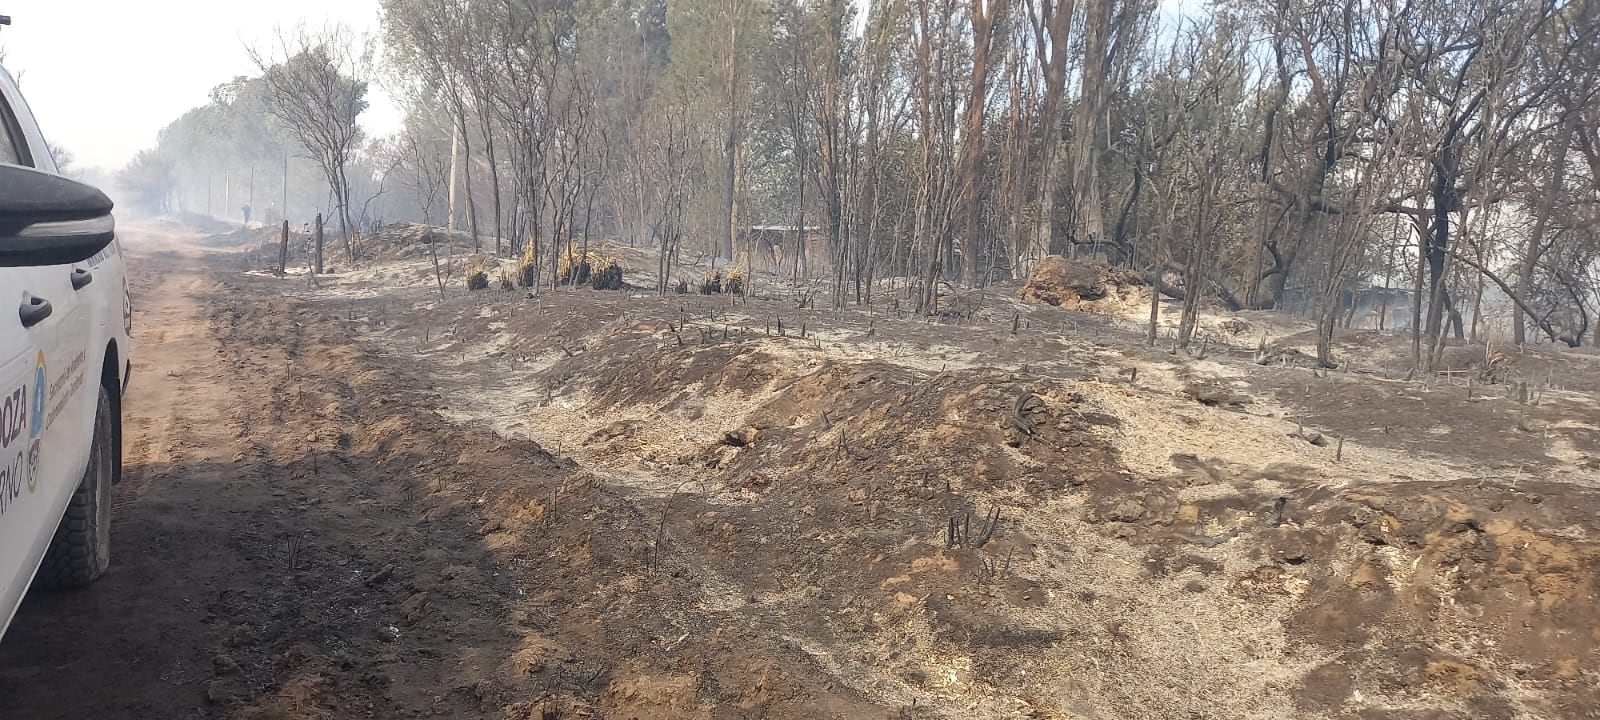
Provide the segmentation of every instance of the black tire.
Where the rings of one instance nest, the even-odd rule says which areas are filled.
[[[34,585],[46,589],[69,589],[87,586],[99,578],[109,566],[111,493],[119,450],[116,446],[115,424],[121,421],[114,413],[110,395],[106,388],[100,387],[89,460],[84,475],[65,512],[34,580]]]

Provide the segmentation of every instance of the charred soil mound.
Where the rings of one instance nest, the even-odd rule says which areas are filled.
[[[1580,600],[1596,591],[1592,541],[1562,535],[1574,523],[1530,486],[1361,483],[1330,490],[1314,467],[1236,467],[1187,455],[1174,455],[1172,475],[1141,477],[1124,466],[1117,446],[1132,428],[1101,400],[1100,386],[980,368],[927,374],[888,362],[842,362],[800,339],[757,335],[690,334],[682,343],[649,324],[638,322],[555,364],[551,376],[584,379],[588,391],[559,422],[581,434],[585,457],[632,473],[644,467],[684,484],[665,487],[702,498],[703,552],[722,577],[761,595],[785,595],[781,631],[836,657],[857,655],[840,673],[861,683],[953,702],[978,686],[1016,691],[1027,711],[1117,715],[1118,709],[1161,706],[1165,687],[1196,699],[1157,717],[1223,711],[1261,718],[1292,706],[1297,716],[1471,717],[1560,716],[1595,700],[1595,685],[1580,668],[1591,661],[1593,612]],[[1073,703],[1051,696],[1052,678],[1099,678]],[[961,692],[935,681],[951,657],[962,657]],[[875,613],[856,624],[852,607]],[[1241,629],[1218,635],[1197,626]]]
[[[1042,260],[1021,291],[1021,297],[1025,302],[1092,311],[1096,311],[1103,304],[1123,304],[1137,300],[1143,281],[1134,272],[1097,263],[1071,260],[1060,256],[1048,256]]]
[[[1600,558],[1594,539],[1595,492],[1481,457],[1440,431],[1442,419],[1420,436],[1380,412],[1417,388],[1351,373],[1323,376],[1297,370],[1281,356],[1261,367],[1248,355],[1135,366],[1126,380],[944,350],[942,324],[875,318],[841,330],[839,320],[776,324],[777,303],[692,296],[661,300],[558,291],[537,299],[511,296],[446,305],[429,323],[452,327],[450,341],[427,355],[447,419],[529,438],[577,462],[567,483],[536,489],[542,512],[565,523],[502,520],[527,534],[496,539],[514,558],[540,558],[555,524],[590,564],[566,569],[553,556],[540,583],[557,603],[592,597],[584,621],[652,640],[655,708],[631,708],[638,716],[667,717],[688,698],[769,718],[819,717],[817,700],[871,704],[885,717],[1422,718],[1575,717],[1597,702],[1592,602]],[[1094,266],[1058,260],[1057,302],[1115,308],[1145,293],[1114,273],[1068,276]],[[568,626],[553,634],[575,655],[621,669],[640,663],[640,647],[600,641]],[[1525,406],[1427,396],[1431,413],[1481,419]],[[1077,367],[1130,360],[1103,354],[1113,346],[1051,344]],[[606,691],[571,707],[621,707],[634,685],[594,681]],[[410,348],[427,330],[409,324],[385,342]],[[616,502],[611,515],[591,514],[597,496]],[[752,677],[735,653],[764,662]],[[1453,459],[1423,454],[1426,447],[1451,447]],[[857,706],[831,716],[872,718]],[[1574,434],[1572,454],[1593,444]]]

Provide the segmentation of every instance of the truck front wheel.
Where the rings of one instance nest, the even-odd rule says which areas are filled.
[[[99,393],[89,459],[84,475],[69,504],[36,575],[34,585],[47,589],[67,589],[87,586],[99,578],[109,566],[111,491],[118,451],[114,423],[121,421],[115,415],[108,390],[102,386]]]

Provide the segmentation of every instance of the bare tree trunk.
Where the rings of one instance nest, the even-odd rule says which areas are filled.
[[[985,156],[985,122],[989,84],[990,60],[999,28],[1003,25],[1010,9],[1010,0],[971,0],[971,25],[973,36],[971,76],[966,122],[957,169],[960,185],[960,199],[963,205],[960,231],[964,242],[961,261],[954,266],[958,280],[970,278],[975,271],[975,251],[979,234],[982,203],[981,182]],[[953,246],[945,249],[947,257],[952,254]]]
[[[1026,181],[1029,152],[1028,132],[1024,118],[1024,107],[1031,89],[1026,87],[1024,67],[1027,59],[1020,52],[1014,54],[1008,65],[1009,86],[1007,131],[1005,150],[1006,162],[1003,171],[1002,185],[1006,201],[1006,229],[1004,238],[1007,262],[1012,278],[1017,276],[1019,268],[1014,265],[1015,259],[1021,257],[1026,242],[1022,220],[1029,196],[1029,185]]]
[[[1534,225],[1524,243],[1518,267],[1516,294],[1525,300],[1533,284],[1535,267],[1543,250],[1543,242],[1554,206],[1564,187],[1567,157],[1572,133],[1572,122],[1562,121],[1555,140],[1554,170],[1548,190],[1544,195],[1545,201],[1539,205]],[[1526,344],[1526,317],[1520,306],[1514,314],[1513,329],[1513,340],[1519,347]]]
[[[1428,345],[1425,349],[1429,352],[1424,359],[1424,368],[1431,371],[1437,368],[1447,337],[1443,324],[1453,311],[1448,292],[1448,275],[1453,268],[1449,256],[1446,256],[1443,269],[1439,271],[1430,290],[1429,327],[1433,328],[1427,334]]]
[[[1484,275],[1478,272],[1473,299],[1473,314],[1470,335],[1470,342],[1476,344],[1480,339],[1480,327],[1483,323],[1482,316],[1482,304],[1484,289]],[[1481,218],[1480,231],[1476,248],[1480,266],[1484,262],[1485,253],[1484,249],[1488,242],[1488,229],[1490,209],[1486,207],[1480,210]]]
[[[1151,272],[1155,281],[1151,283],[1150,288],[1151,296],[1146,337],[1146,344],[1153,347],[1157,342],[1161,292],[1158,287],[1160,285],[1159,278],[1161,270],[1159,261]]]
[[[461,143],[462,165],[462,179],[466,197],[468,226],[473,242],[474,254],[481,252],[481,248],[478,229],[471,170],[472,158],[470,134],[467,128],[466,109],[459,106],[456,114]]]
[[[1197,325],[1201,299],[1204,294],[1204,270],[1210,254],[1208,250],[1210,242],[1208,229],[1209,217],[1210,193],[1205,193],[1199,200],[1198,222],[1193,231],[1195,235],[1184,270],[1185,290],[1177,337],[1177,347],[1188,348]]]
[[[1394,260],[1395,250],[1398,243],[1397,233],[1391,233],[1386,254],[1385,267],[1385,279],[1383,292],[1380,302],[1380,307],[1377,325],[1377,330],[1381,332],[1385,331],[1388,318],[1392,281],[1395,268]]]
[[[1062,122],[1062,99],[1065,91],[1066,65],[1069,53],[1069,34],[1075,10],[1075,0],[1038,0],[1038,15],[1034,18],[1035,52],[1043,72],[1045,90],[1040,122],[1042,142],[1036,194],[1037,217],[1029,246],[1019,255],[1017,264],[1024,275],[1031,272],[1034,262],[1050,253],[1053,237],[1054,211],[1057,177],[1056,167]]]
[[[1316,349],[1319,367],[1332,368],[1337,366],[1331,355],[1331,344],[1334,337],[1337,305],[1325,302],[1318,318],[1318,336]]]
[[[460,162],[460,126],[452,122],[451,154],[449,178],[447,228],[448,232],[452,233],[456,230],[458,178],[458,170]]]
[[[1055,176],[1059,141],[1059,111],[1044,113],[1047,122],[1054,116],[1057,122],[1048,124],[1044,145],[1041,150],[1036,201],[1037,215],[1032,235],[1025,255],[1018,260],[1018,266],[1024,269],[1024,275],[1030,274],[1038,260],[1049,254],[1052,250],[1055,208],[1056,182]]]
[[[437,242],[433,242],[429,246],[437,284],[441,302],[445,301],[446,295],[443,277],[444,273],[441,268],[437,250]]]
[[[1081,97],[1076,107],[1073,128],[1074,165],[1073,174],[1074,206],[1072,210],[1074,233],[1072,240],[1075,253],[1077,245],[1087,244],[1096,247],[1105,240],[1105,219],[1100,195],[1098,173],[1101,150],[1102,121],[1105,115],[1107,62],[1112,0],[1087,0],[1085,7],[1084,49],[1085,54],[1081,75]]]
[[[479,86],[480,79],[474,76],[471,87],[475,103],[479,109],[479,124],[483,133],[485,154],[491,182],[492,204],[494,215],[495,241],[495,257],[500,258],[503,252],[503,229],[500,175],[495,148],[493,122],[482,90]],[[469,152],[467,157],[469,166],[472,158]],[[470,173],[468,184],[470,197]],[[476,229],[474,235],[476,239]]]
[[[1412,300],[1411,337],[1413,369],[1423,370],[1421,354],[1422,323],[1424,299],[1424,282],[1427,272],[1428,262],[1426,246],[1429,233],[1426,221],[1414,217],[1413,222],[1416,233],[1418,250],[1415,279]]]
[[[794,245],[796,249],[794,272],[795,278],[799,279],[801,257],[806,253],[805,228],[806,217],[805,206],[805,164],[804,159],[805,153],[795,152],[798,180],[795,236]]]
[[[724,172],[724,227],[720,241],[727,242],[730,261],[733,256],[737,234],[738,192],[738,152],[741,139],[741,118],[739,104],[739,36],[741,24],[736,17],[729,21],[726,54],[723,63],[725,100],[727,104],[727,124],[725,130],[723,148],[725,161]],[[717,243],[712,244],[713,267],[718,253]]]
[[[340,222],[340,229],[344,241],[347,257],[347,263],[353,266],[356,260],[357,252],[353,235],[354,229],[350,213],[350,187],[346,172],[345,164],[341,162],[336,173],[337,181],[337,198]]]
[[[926,252],[926,263],[917,304],[918,313],[933,314],[937,312],[937,291],[943,270],[943,247],[949,236],[949,184],[942,174],[948,163],[949,133],[954,107],[944,85],[946,79],[940,71],[943,65],[951,10],[950,5],[941,5],[938,17],[930,14],[929,0],[918,0],[915,20],[917,40],[916,72],[917,90],[915,94],[919,121],[920,176],[918,180],[916,231],[913,236],[913,246]]]

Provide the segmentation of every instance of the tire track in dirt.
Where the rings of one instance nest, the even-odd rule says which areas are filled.
[[[124,403],[125,443],[125,476],[115,495],[114,509],[126,509],[162,479],[151,474],[153,469],[186,461],[217,461],[220,453],[206,454],[204,449],[214,447],[225,438],[214,429],[225,416],[225,409],[207,401],[223,394],[215,359],[220,350],[202,334],[183,327],[185,322],[193,323],[199,305],[194,295],[204,286],[191,276],[165,273],[138,277],[140,305],[136,307],[136,327],[150,328],[150,337],[138,337],[134,352],[129,401]],[[173,264],[181,260],[167,253],[144,260],[135,260],[135,268]]]

